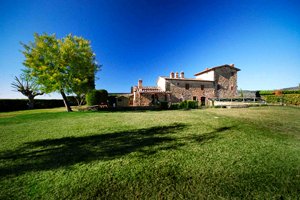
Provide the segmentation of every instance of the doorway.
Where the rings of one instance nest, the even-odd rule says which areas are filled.
[[[201,106],[205,106],[206,98],[207,97],[201,97]]]

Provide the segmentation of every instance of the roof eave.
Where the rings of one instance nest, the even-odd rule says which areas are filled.
[[[237,71],[242,71],[240,69],[229,65],[220,65],[222,66],[218,66],[208,69],[209,70],[205,70],[201,72],[194,74],[194,76],[196,76],[206,73],[210,71],[212,71],[219,68],[224,67],[229,67],[236,70]]]

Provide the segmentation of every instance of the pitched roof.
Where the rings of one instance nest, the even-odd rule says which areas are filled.
[[[194,74],[194,76],[196,76],[200,75],[204,73],[206,73],[210,71],[212,71],[219,68],[225,67],[229,67],[237,71],[241,71],[240,70],[239,68],[235,68],[233,64],[227,65],[229,64],[224,64],[226,65],[217,66],[212,68],[208,68],[205,70],[201,72]]]
[[[169,93],[165,91],[163,91],[159,88],[154,86],[143,86],[143,87],[138,89],[139,92],[142,93],[152,93],[150,94],[155,93]]]

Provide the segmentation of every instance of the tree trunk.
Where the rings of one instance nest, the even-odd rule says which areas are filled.
[[[72,110],[66,96],[63,90],[60,91],[60,92],[62,96],[67,113],[68,112],[72,112]]]
[[[28,105],[28,109],[33,109],[34,107],[34,96],[28,96],[28,101],[29,99]]]

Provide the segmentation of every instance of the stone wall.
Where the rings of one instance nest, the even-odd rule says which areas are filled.
[[[204,99],[207,104],[208,98],[232,98],[237,97],[237,69],[232,66],[225,65],[224,66],[216,67],[210,70],[214,70],[208,73],[212,76],[214,81],[202,80],[196,79],[174,78],[159,77],[158,83],[159,92],[142,91],[141,88],[135,86],[132,90],[133,94],[132,106],[147,106],[156,104],[157,101],[171,101],[172,103],[176,103],[185,100],[193,100],[204,101]],[[202,78],[201,74],[198,78]],[[130,103],[131,106],[131,100]]]
[[[120,96],[116,98],[116,106],[119,107],[125,107],[129,106],[130,102],[130,97],[128,96]]]
[[[201,97],[209,98],[215,97],[214,93],[215,89],[214,88],[214,83],[210,81],[197,81],[172,79],[168,79],[167,81],[170,85],[171,98],[171,102],[175,103],[184,100],[194,100],[195,97],[199,102],[201,99]],[[188,84],[188,89],[186,88],[186,84]]]
[[[215,83],[216,97],[219,98],[227,98],[236,97],[237,95],[237,71],[235,68],[227,67],[223,67],[215,69]]]
[[[137,92],[136,95],[136,99],[137,100],[133,101],[133,106],[148,106],[155,105],[159,102],[166,101],[168,101],[168,94],[164,93],[141,93]]]

